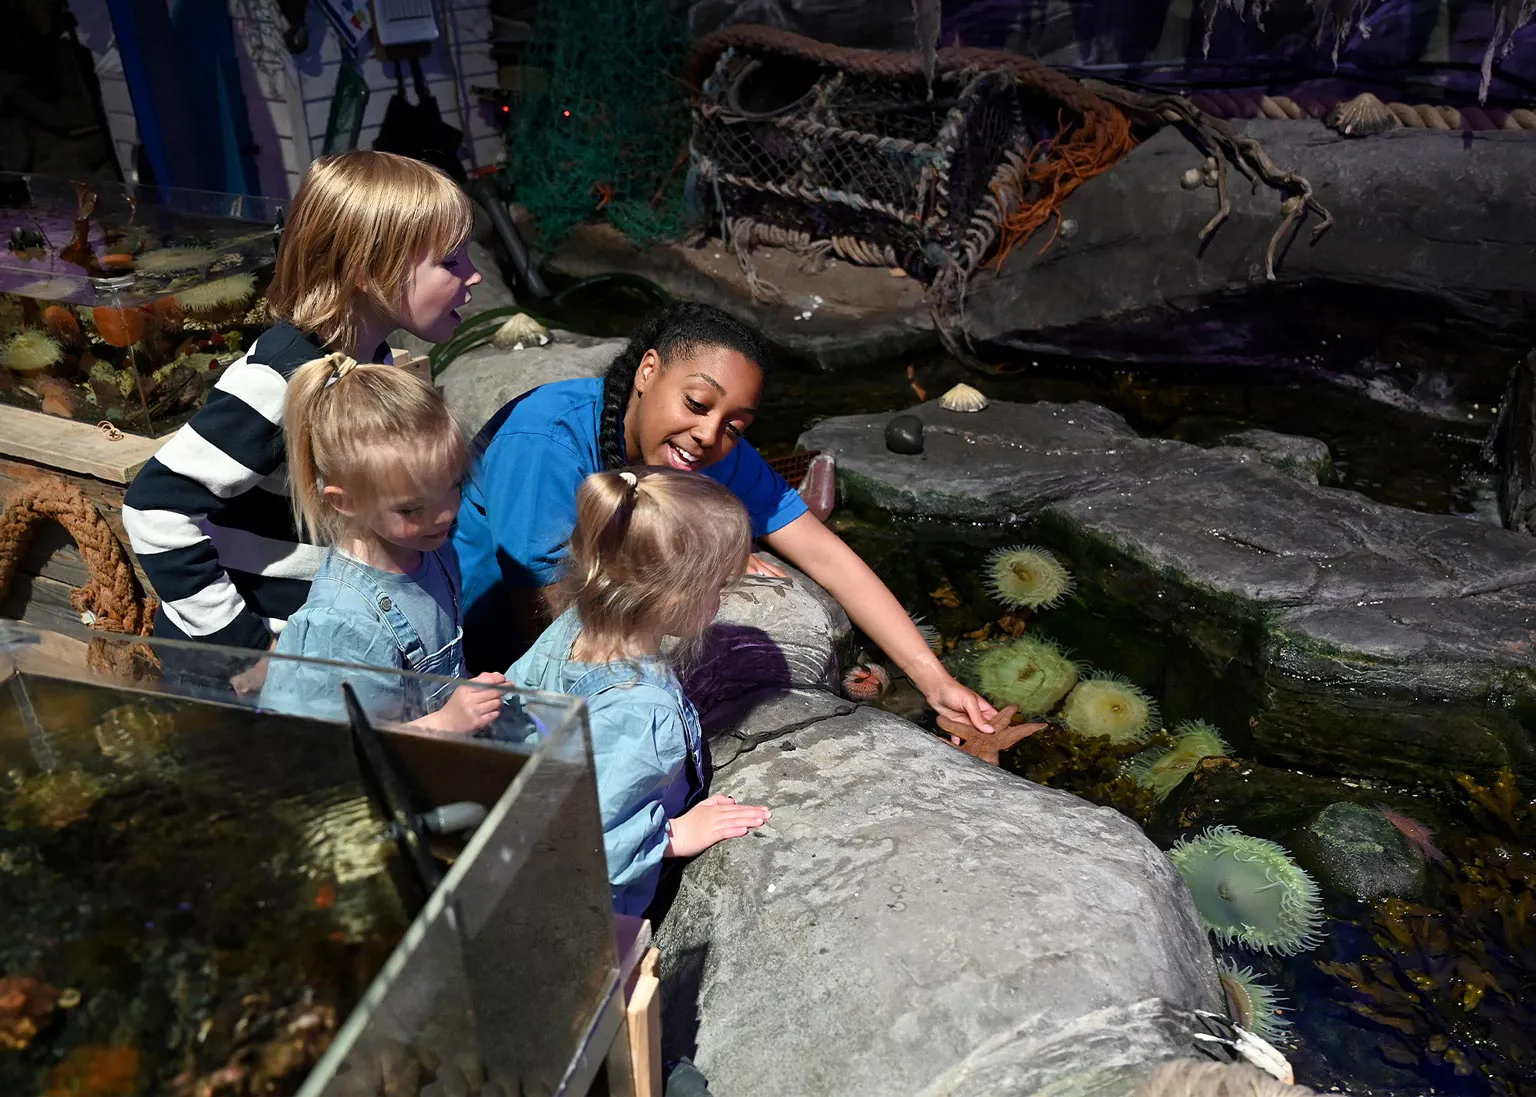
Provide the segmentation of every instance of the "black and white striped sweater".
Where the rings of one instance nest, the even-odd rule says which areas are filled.
[[[266,647],[291,613],[301,607],[326,549],[303,541],[296,531],[289,499],[282,420],[288,382],[297,367],[326,353],[315,338],[284,322],[262,333],[247,353],[224,371],[201,409],[162,446],[129,486],[122,517],[133,548],[162,603],[155,624],[155,634],[244,647]]]

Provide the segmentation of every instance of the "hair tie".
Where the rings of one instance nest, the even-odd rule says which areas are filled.
[[[628,486],[632,490],[638,488],[638,477],[634,472],[627,470],[623,470],[618,473],[619,476]]]
[[[329,387],[345,376],[358,366],[358,362],[351,357],[339,352],[328,355],[324,360],[331,364],[331,373],[326,382],[325,387]]]

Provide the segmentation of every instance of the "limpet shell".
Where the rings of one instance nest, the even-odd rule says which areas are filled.
[[[1324,124],[1347,137],[1361,137],[1374,135],[1401,127],[1402,123],[1386,104],[1371,92],[1365,92],[1349,100],[1339,104],[1324,117]]]
[[[965,383],[959,383],[942,395],[939,402],[942,409],[958,412],[979,412],[988,406],[989,401],[982,393]]]

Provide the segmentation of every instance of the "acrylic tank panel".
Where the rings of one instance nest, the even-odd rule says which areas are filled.
[[[265,325],[261,296],[270,277],[283,204],[265,198],[106,183],[78,183],[44,176],[0,173],[0,227],[7,239],[0,257],[0,402],[69,419],[110,423],[125,432],[150,436],[165,434],[200,405],[208,389]]]
[[[485,822],[459,834],[431,835],[429,859],[441,877],[420,888],[393,804],[347,725],[266,712],[228,687],[257,653],[112,637],[94,640],[92,672],[59,658],[53,637],[0,621],[0,1000],[0,1093],[222,1094],[381,1095],[458,1092],[486,1097],[583,1092],[621,1022],[616,952],[585,709],[570,697],[509,692],[506,725],[540,732],[531,746],[382,726],[377,730],[390,780],[416,817],[446,804],[479,803]]]

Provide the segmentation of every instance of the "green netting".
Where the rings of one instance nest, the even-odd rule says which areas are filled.
[[[508,168],[517,198],[532,214],[546,243],[558,240],[580,221],[605,219],[639,244],[678,233],[682,226],[682,195],[685,173],[678,156],[686,150],[689,126],[688,95],[677,74],[687,47],[684,21],[656,0],[539,0],[527,65],[545,75],[547,91],[525,94],[517,124],[511,129]]]

